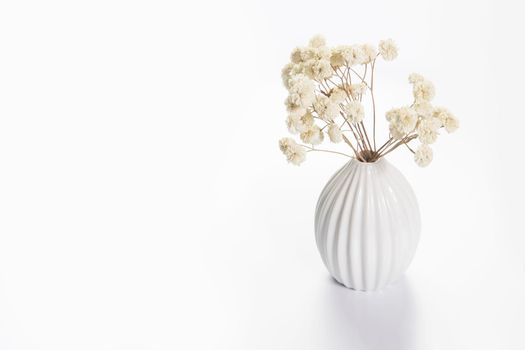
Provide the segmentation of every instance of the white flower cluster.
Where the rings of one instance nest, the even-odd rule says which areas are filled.
[[[282,81],[288,92],[285,103],[288,114],[286,124],[290,133],[298,135],[303,144],[299,144],[291,138],[280,139],[279,145],[289,162],[298,165],[304,161],[307,152],[316,151],[338,152],[316,148],[327,139],[334,144],[345,142],[351,149],[356,159],[367,162],[373,162],[401,145],[417,139],[421,144],[414,153],[416,163],[421,166],[427,166],[432,160],[432,149],[428,146],[436,142],[441,127],[450,133],[457,129],[459,125],[458,121],[447,109],[433,106],[431,102],[435,94],[434,84],[418,74],[411,74],[409,78],[414,99],[412,105],[392,109],[386,113],[391,138],[382,146],[376,147],[375,131],[374,68],[379,57],[388,62],[398,57],[398,48],[392,39],[381,40],[377,47],[369,44],[359,44],[328,47],[325,40],[320,36],[315,36],[309,42],[307,46],[295,48],[291,53],[289,63],[282,69]],[[373,134],[368,133],[365,124],[365,108],[363,102],[367,99],[372,102]]]
[[[382,57],[387,61],[395,60],[393,59],[397,58],[398,52],[398,51],[397,47],[392,39],[386,39],[388,40],[384,40],[380,41],[379,46],[379,52]]]
[[[304,148],[300,145],[295,142],[292,138],[282,138],[279,142],[279,146],[280,150],[284,153],[288,161],[289,162],[295,165],[299,165],[305,160],[306,152]]]
[[[413,94],[414,100],[413,104],[409,107],[394,108],[386,113],[386,119],[390,124],[389,128],[391,137],[396,140],[404,140],[410,137],[417,138],[421,143],[420,147],[415,151],[414,156],[415,162],[420,166],[427,166],[432,160],[433,154],[432,150],[428,145],[432,144],[436,141],[439,134],[439,129],[443,127],[449,134],[458,128],[459,124],[458,120],[447,109],[440,107],[435,107],[430,103],[435,94],[434,84],[419,74],[414,73],[409,76],[409,82],[413,87]]]
[[[391,39],[383,42],[379,53],[375,46],[368,44],[338,46],[330,49],[322,36],[314,36],[306,47],[298,47],[293,50],[290,57],[290,62],[282,70],[283,83],[289,93],[285,103],[288,113],[286,124],[291,134],[299,134],[301,141],[311,146],[302,146],[292,142],[291,138],[285,138],[280,141],[281,149],[291,163],[300,164],[304,159],[304,150],[313,151],[315,146],[321,144],[325,139],[325,132],[332,143],[348,142],[343,133],[343,125],[358,128],[355,124],[363,122],[364,116],[364,107],[361,101],[369,87],[363,77],[354,76],[355,83],[351,79],[358,65],[365,66],[372,65],[378,56],[382,55],[385,60],[392,60],[397,54],[397,49]],[[333,79],[339,80],[341,84],[335,84]]]

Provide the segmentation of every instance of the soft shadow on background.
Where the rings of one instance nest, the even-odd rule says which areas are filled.
[[[404,276],[401,280],[381,291],[375,292],[361,292],[348,289],[342,286],[332,279],[327,284],[323,302],[324,322],[325,331],[332,336],[333,345],[338,349],[347,348],[356,348],[370,350],[406,350],[415,349],[415,326],[417,321],[415,317],[415,305],[410,285]]]

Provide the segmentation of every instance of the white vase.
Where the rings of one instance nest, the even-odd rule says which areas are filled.
[[[322,191],[317,204],[315,219],[315,228],[316,242],[323,261],[332,276],[340,283],[349,288],[365,291],[378,290],[395,281],[406,271],[414,255],[420,237],[420,215],[416,197],[410,185],[400,171],[383,158],[374,163],[367,163],[351,160],[333,175]]]

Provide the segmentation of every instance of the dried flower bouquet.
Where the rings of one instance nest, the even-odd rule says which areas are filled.
[[[310,40],[308,46],[295,48],[291,54],[291,62],[284,67],[282,73],[283,82],[289,93],[285,103],[288,113],[286,123],[289,131],[293,134],[298,134],[303,144],[298,144],[293,138],[282,138],[279,142],[279,146],[289,162],[298,165],[305,160],[306,153],[316,151],[336,153],[357,159],[362,162],[374,162],[401,146],[405,147],[414,154],[414,160],[420,166],[426,166],[432,161],[433,153],[429,145],[435,142],[442,127],[449,133],[455,131],[459,125],[458,120],[447,109],[431,105],[435,92],[433,84],[419,74],[412,73],[408,79],[412,87],[414,100],[411,105],[392,109],[385,113],[389,126],[389,138],[382,144],[376,144],[376,102],[374,98],[374,71],[379,57],[386,61],[391,61],[397,57],[398,49],[391,39],[381,41],[377,49],[370,44],[327,47],[324,39],[318,35]],[[345,142],[352,151],[351,155],[333,150],[316,148],[325,140],[325,133],[331,143]],[[365,126],[364,119],[365,115],[363,101],[367,97],[371,103],[372,117],[372,132]],[[409,143],[417,139],[421,143],[414,152]]]

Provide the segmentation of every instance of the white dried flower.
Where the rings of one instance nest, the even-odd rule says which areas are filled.
[[[334,123],[332,123],[328,128],[327,134],[328,134],[330,141],[334,143],[338,143],[342,141],[342,133],[339,127]]]
[[[431,116],[433,112],[434,108],[431,104],[430,102],[423,100],[418,100],[420,101],[416,101],[412,107],[420,117],[425,118],[427,118]]]
[[[289,131],[293,134],[304,132],[314,125],[314,119],[312,114],[308,111],[306,114],[301,116],[296,114],[289,115],[286,121],[287,126]]]
[[[364,117],[364,108],[360,101],[351,101],[344,107],[344,111],[346,116],[347,121],[351,123],[357,123],[362,121]]]
[[[363,59],[362,64],[366,64],[371,62],[375,59],[377,55],[377,51],[375,47],[369,44],[365,44],[360,46],[363,53]]]
[[[309,144],[316,145],[322,143],[323,139],[324,139],[324,135],[320,128],[316,125],[313,125],[305,131],[300,134],[300,137],[302,141]]]
[[[289,82],[291,78],[295,75],[300,74],[303,72],[303,66],[299,64],[289,63],[283,67],[281,74],[283,84],[288,90],[289,86]]]
[[[441,126],[441,122],[436,118],[430,117],[431,118],[422,119],[418,124],[416,129],[417,131],[419,140],[424,144],[431,144],[435,142],[437,138],[438,134],[438,130]]]
[[[447,109],[442,107],[438,107],[434,109],[433,116],[438,119],[439,119],[441,123],[445,128],[448,133],[451,133],[455,131],[459,126],[459,122],[457,118]]]
[[[301,164],[305,159],[306,155],[306,151],[303,147],[298,144],[291,138],[282,138],[279,142],[279,147],[280,149],[286,157],[289,162],[295,165]]]
[[[367,89],[367,85],[364,83],[359,83],[355,84],[352,84],[348,86],[347,87],[349,93],[354,99],[358,98],[362,95],[364,95]]]
[[[304,61],[314,60],[316,61],[321,60],[325,60],[329,61],[330,59],[332,50],[329,48],[325,46],[320,46],[322,47],[309,47],[305,48],[304,55]]]
[[[310,47],[318,48],[324,46],[326,46],[326,41],[324,37],[320,35],[316,35],[310,39],[309,44]]]
[[[299,96],[299,105],[306,108],[311,105],[315,99],[315,86],[314,82],[303,74],[297,74],[299,75],[292,76],[289,81],[289,90],[291,95],[295,94]]]
[[[345,46],[343,49],[343,56],[345,60],[349,66],[352,66],[356,64],[361,64],[366,61],[367,57],[362,47],[358,45],[353,45],[351,46]]]
[[[284,86],[288,89],[289,85],[289,79],[291,78],[292,72],[294,65],[293,63],[287,63],[283,68],[281,72],[282,81]]]
[[[318,60],[312,59],[305,63],[305,72],[310,79],[321,80],[331,77],[334,73],[329,60],[323,59]]]
[[[398,53],[398,51],[397,47],[395,43],[392,39],[387,39],[379,42],[379,52],[381,56],[382,56],[384,60],[389,61],[393,60],[397,57]]]
[[[331,65],[335,67],[339,67],[344,65],[345,63],[345,57],[343,53],[345,47],[343,46],[339,46],[335,48],[334,47],[331,51],[330,60]]]
[[[429,165],[433,158],[433,154],[432,150],[429,146],[425,144],[421,144],[416,151],[414,155],[414,159],[417,164],[421,167],[425,167],[425,166]]]
[[[347,96],[346,92],[342,89],[338,87],[335,88],[330,91],[330,97],[329,97],[332,102],[336,104],[343,102],[347,97]]]
[[[292,52],[290,57],[292,63],[297,64],[304,63],[306,58],[306,51],[305,49],[301,47],[296,47]]]
[[[444,123],[445,128],[448,133],[451,133],[455,131],[459,128],[459,120],[456,118],[451,114],[448,116],[450,117],[445,120],[445,125]]]
[[[316,100],[313,104],[313,108],[320,118],[328,122],[336,118],[339,113],[339,106],[327,97],[323,95],[318,95]]]
[[[391,127],[405,134],[409,133],[413,131],[416,125],[417,121],[417,114],[412,108],[406,107],[392,109],[386,113],[386,118],[390,123]]]
[[[428,101],[432,100],[435,94],[435,89],[433,83],[428,80],[421,80],[423,81],[418,81],[414,83],[413,84],[413,95],[416,102],[419,101]]]
[[[408,79],[409,83],[415,84],[413,83],[424,81],[425,79],[424,77],[419,74],[415,73],[413,73],[409,75]]]
[[[294,93],[289,95],[285,101],[286,108],[290,115],[303,115],[306,113],[306,109],[302,104],[300,95],[296,93]]]
[[[301,116],[297,114],[292,114],[287,116],[286,123],[287,127],[290,133],[295,134],[296,134],[303,131],[302,123],[300,121]]]
[[[399,130],[395,124],[390,124],[389,127],[389,131],[391,136],[396,140],[401,140],[406,134],[403,130]]]

